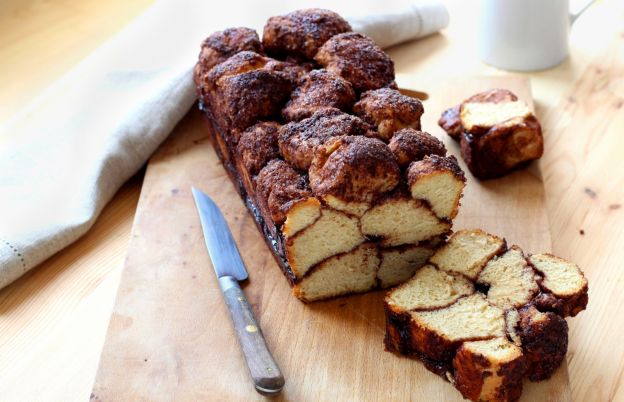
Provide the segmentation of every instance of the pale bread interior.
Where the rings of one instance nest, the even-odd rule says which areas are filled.
[[[488,262],[478,277],[477,282],[490,285],[487,295],[488,300],[493,304],[499,307],[504,308],[520,307],[529,302],[539,289],[533,270],[528,265],[521,250],[517,247],[513,247],[502,255],[494,258]]]
[[[377,276],[380,282],[380,287],[385,288],[393,286],[406,281],[413,276],[417,269],[423,266],[428,259],[434,253],[431,248],[414,245],[410,246],[397,248],[389,248],[381,249],[381,262]]]
[[[562,297],[571,296],[576,294],[582,289],[587,286],[587,281],[581,272],[580,268],[575,264],[549,254],[537,254],[529,256],[529,260],[534,267],[544,275],[542,285],[557,296]]]
[[[397,199],[383,203],[372,208],[361,217],[361,228],[364,235],[382,237],[382,246],[395,246],[403,244],[415,244],[441,234],[449,230],[451,225],[438,219],[429,208],[416,200],[408,199]]]
[[[448,306],[456,301],[461,297],[474,293],[474,288],[471,282],[467,279],[461,276],[451,275],[441,271],[431,265],[426,265],[418,270],[412,279],[401,285],[390,293],[386,300],[391,305],[399,306],[404,310],[428,309]]]
[[[453,219],[457,214],[459,202],[464,186],[464,182],[448,171],[437,172],[421,177],[409,187],[413,198],[427,200],[431,206],[434,213],[440,218]]]
[[[470,339],[497,337],[505,336],[505,322],[503,310],[488,303],[484,295],[480,293],[475,293],[469,296],[462,297],[449,307],[430,311],[413,311],[409,313],[416,324],[451,341],[458,341]]]
[[[298,277],[302,277],[311,267],[323,260],[334,255],[350,251],[365,240],[359,229],[358,219],[333,210],[324,208],[319,219],[313,224],[293,237],[287,240],[286,253],[289,262],[294,274]]]
[[[493,364],[502,364],[516,359],[522,356],[522,349],[510,342],[505,337],[499,337],[487,340],[467,342],[463,343],[463,348],[471,352],[482,356],[489,360]]]
[[[505,244],[504,240],[498,237],[491,235],[479,230],[464,230],[456,232],[450,239],[448,243],[440,249],[429,260],[439,268],[445,271],[460,273],[472,279],[476,279],[483,266],[488,261],[503,248]]]
[[[526,117],[531,115],[531,111],[526,103],[518,100],[513,102],[491,103],[492,102],[478,103],[464,103],[461,108],[460,117],[462,125],[467,132],[471,131],[473,127],[492,127],[498,124],[515,117]]]
[[[374,286],[376,275],[380,261],[375,245],[366,243],[347,253],[331,257],[321,263],[295,287],[294,292],[300,297],[307,301],[313,301],[325,298],[347,294],[367,291]]]
[[[282,233],[287,237],[291,237],[303,229],[314,223],[321,216],[321,205],[319,200],[315,198],[308,198],[301,201],[292,206],[288,211],[286,215],[286,219],[282,227]]]
[[[360,217],[370,208],[370,204],[366,202],[356,202],[352,201],[350,202],[342,200],[332,195],[327,195],[323,197],[323,198],[327,205],[337,210],[353,215]]]

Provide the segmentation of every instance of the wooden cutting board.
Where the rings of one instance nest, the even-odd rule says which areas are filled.
[[[235,401],[263,399],[253,388],[205,247],[190,189],[194,185],[214,198],[223,211],[249,271],[249,280],[244,290],[260,322],[268,343],[286,378],[286,385],[279,399],[298,401],[396,401],[400,400],[461,401],[461,396],[451,385],[425,369],[419,362],[396,356],[383,350],[384,320],[381,291],[306,305],[294,298],[287,283],[209,143],[200,113],[194,109],[183,120],[149,163],[135,219],[130,246],[91,399],[104,401],[125,400],[222,400]],[[543,184],[536,163],[529,168],[501,179],[481,183],[468,174],[468,184],[454,228],[481,228],[507,238],[510,244],[518,244],[527,252],[550,251],[551,243],[545,209]],[[435,124],[442,110],[479,91],[495,87],[508,87],[526,101],[531,102],[530,86],[526,79],[506,76],[463,79],[422,79],[403,77],[399,84],[427,92],[423,128],[446,141],[450,153],[459,155],[459,148]],[[551,380],[538,383],[525,382],[524,401],[570,401],[567,367],[564,363]]]

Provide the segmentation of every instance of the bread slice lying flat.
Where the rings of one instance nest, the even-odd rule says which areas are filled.
[[[411,279],[390,291],[385,298],[386,326],[385,346],[387,350],[420,359],[427,368],[451,382],[465,398],[475,401],[513,401],[519,399],[522,392],[522,381],[524,377],[537,381],[549,378],[561,364],[567,351],[568,329],[565,317],[575,315],[586,308],[588,287],[587,281],[578,266],[549,254],[538,254],[526,256],[518,246],[507,247],[506,240],[479,230],[463,230],[455,233],[429,258],[428,263],[417,271]]]

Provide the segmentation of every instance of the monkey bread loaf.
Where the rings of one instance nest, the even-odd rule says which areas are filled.
[[[518,100],[517,96],[505,89],[493,89],[470,97],[458,105],[444,111],[438,123],[451,137],[460,143],[461,154],[469,169],[476,178],[485,179],[500,177],[541,157],[543,152],[543,138],[540,124],[525,102]]]
[[[390,291],[385,297],[386,327],[385,345],[387,350],[421,360],[427,368],[451,382],[465,398],[475,401],[516,401],[521,395],[523,378],[537,381],[549,378],[560,365],[565,357],[568,343],[568,327],[564,317],[574,316],[586,308],[588,300],[588,283],[578,266],[549,254],[525,255],[518,246],[507,247],[505,240],[478,230],[461,230],[453,234],[408,281]]]
[[[421,130],[420,118],[424,110],[420,101],[403,95],[396,90],[393,62],[370,38],[351,31],[349,24],[337,14],[326,10],[310,9],[270,18],[265,26],[262,40],[249,28],[235,28],[215,33],[204,41],[194,75],[201,108],[207,117],[211,139],[220,158],[298,298],[306,302],[393,286],[412,277],[450,232],[453,219],[457,213],[466,179],[455,158],[447,155],[443,142]]]

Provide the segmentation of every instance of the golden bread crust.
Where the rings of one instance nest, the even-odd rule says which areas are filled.
[[[266,51],[279,57],[290,56],[306,59],[312,59],[323,44],[334,35],[351,31],[351,25],[339,15],[331,11],[317,8],[299,10],[280,16],[270,17],[264,27],[263,38],[263,44]]]
[[[353,109],[354,113],[370,124],[376,127],[379,137],[385,141],[389,141],[396,131],[406,128],[411,128],[419,131],[421,127],[420,119],[424,111],[422,103],[416,99],[402,94],[397,90],[389,88],[380,88],[380,89],[368,91],[363,93],[359,101],[354,105]]]
[[[332,36],[319,50],[314,59],[329,71],[341,76],[351,83],[356,92],[360,93],[365,91],[394,86],[394,63],[385,52],[375,44],[373,40],[361,34],[350,32]]]

